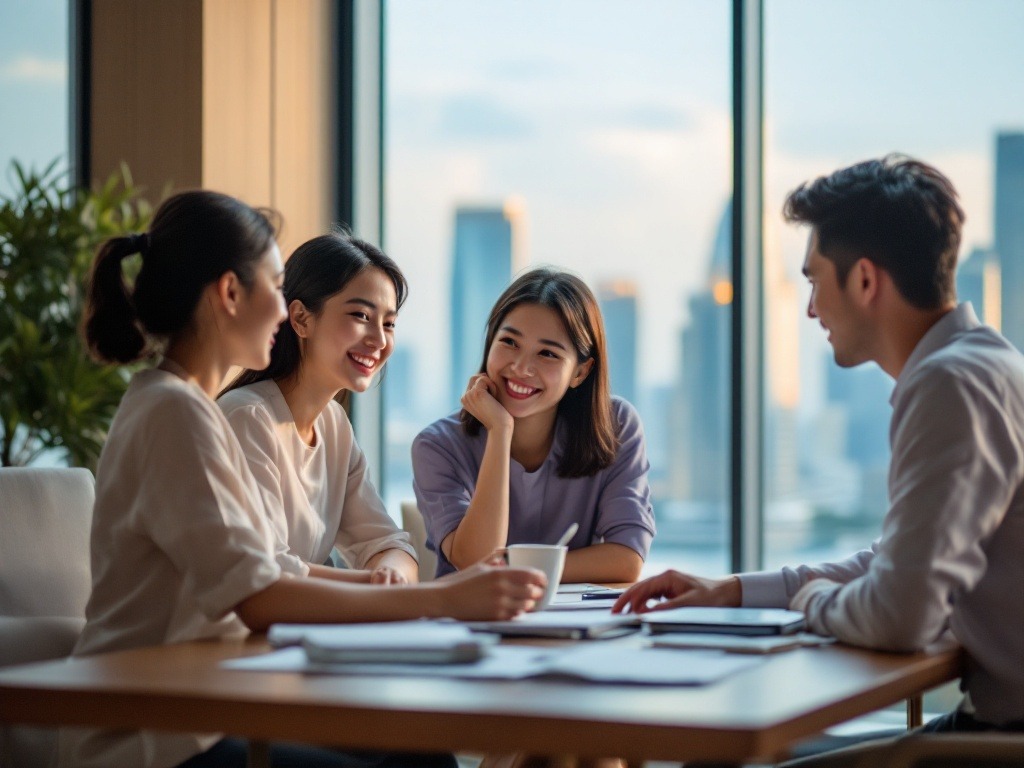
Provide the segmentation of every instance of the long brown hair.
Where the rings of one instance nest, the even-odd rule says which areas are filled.
[[[578,364],[592,358],[594,362],[591,371],[581,384],[568,390],[558,404],[557,416],[566,430],[565,449],[556,472],[562,477],[587,477],[611,465],[618,449],[617,427],[613,423],[604,325],[598,302],[589,288],[579,277],[549,267],[528,271],[515,280],[498,299],[489,316],[480,373],[486,373],[488,353],[498,331],[507,315],[519,305],[537,305],[549,308],[559,315],[575,349]],[[466,410],[461,410],[460,419],[467,434],[474,436],[479,434],[482,424]]]

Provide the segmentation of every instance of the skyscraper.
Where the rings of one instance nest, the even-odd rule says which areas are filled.
[[[636,349],[638,322],[638,300],[636,283],[627,279],[602,283],[598,288],[598,298],[605,324],[609,367],[612,393],[622,397],[633,404],[637,404],[637,353]]]
[[[451,285],[451,355],[450,408],[457,407],[469,377],[478,371],[483,352],[486,322],[492,305],[509,283],[513,270],[514,229],[521,214],[518,206],[507,205],[503,207],[460,207],[456,210]]]
[[[958,266],[956,283],[958,300],[962,302],[970,301],[980,319],[997,330],[1001,329],[1001,276],[998,255],[993,251],[976,247]]]
[[[1001,297],[1002,333],[1020,349],[1024,350],[1024,133],[1001,133],[997,135],[996,160],[995,219],[995,250],[998,256],[1001,273]]]
[[[677,476],[672,495],[694,501],[720,504],[728,500],[730,379],[729,366],[732,291],[731,272],[731,204],[724,211],[716,233],[705,289],[692,296],[689,303],[690,322],[682,334],[682,366],[676,411],[679,415],[680,428],[674,436],[673,465],[683,469]]]
[[[777,217],[766,216],[764,223],[763,279],[766,295],[763,337],[764,341],[766,397],[764,401],[765,481],[766,500],[772,501],[794,496],[799,490],[799,444],[797,410],[800,399],[800,326],[802,313],[798,287],[788,275],[782,258]]]

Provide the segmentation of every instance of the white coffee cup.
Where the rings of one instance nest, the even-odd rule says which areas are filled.
[[[567,546],[540,544],[514,544],[507,547],[507,557],[509,566],[534,568],[543,572],[547,579],[547,587],[542,598],[534,606],[533,611],[542,610],[548,606],[556,593],[559,585],[565,561]]]

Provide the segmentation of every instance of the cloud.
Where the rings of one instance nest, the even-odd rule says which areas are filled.
[[[10,82],[41,84],[62,84],[66,82],[68,74],[67,62],[61,59],[48,59],[29,55],[25,55],[0,65],[0,80]]]
[[[631,110],[629,114],[645,116],[645,121],[634,120],[630,125],[588,131],[586,141],[587,147],[598,155],[616,159],[653,176],[671,176],[685,168],[687,173],[695,177],[703,175],[714,177],[721,173],[721,169],[708,166],[707,157],[718,157],[729,148],[731,119],[728,113],[715,107],[706,106],[684,111],[666,109],[660,112],[645,109]]]
[[[699,118],[689,111],[660,104],[651,103],[639,105],[622,110],[617,117],[620,123],[625,126],[652,131],[682,131],[696,129]]]
[[[564,75],[566,71],[562,65],[550,59],[530,58],[504,59],[492,62],[487,67],[487,73],[489,77],[508,81],[528,84],[539,83],[548,83]]]
[[[533,126],[514,111],[507,109],[488,97],[479,95],[461,95],[449,99],[443,104],[435,129],[437,134],[448,140],[501,140],[526,138],[533,134]]]

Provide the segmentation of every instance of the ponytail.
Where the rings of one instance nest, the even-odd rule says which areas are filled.
[[[93,357],[102,363],[128,363],[139,359],[144,353],[146,342],[122,272],[122,262],[126,257],[147,250],[149,236],[143,234],[111,238],[102,245],[93,263],[89,281],[83,327],[85,341]]]
[[[164,201],[153,216],[148,233],[112,238],[102,245],[93,263],[82,330],[89,350],[101,362],[130,363],[150,353],[156,344],[171,343],[190,326],[203,289],[226,272],[233,271],[245,288],[251,287],[258,262],[274,243],[274,227],[265,213],[225,194],[204,190],[181,192]],[[122,272],[122,260],[135,253],[142,254],[142,266],[130,289]]]

